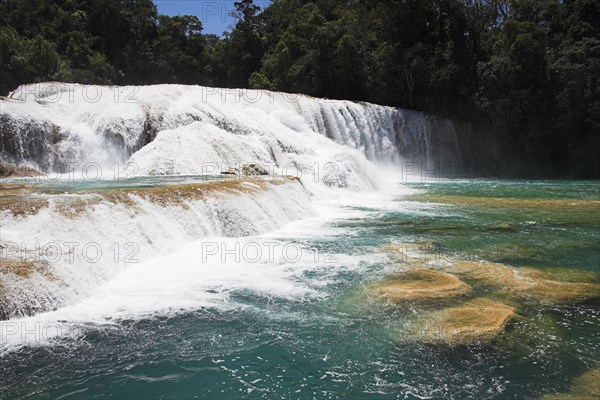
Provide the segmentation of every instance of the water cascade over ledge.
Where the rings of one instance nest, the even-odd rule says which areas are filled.
[[[376,191],[385,186],[385,175],[405,162],[418,163],[430,169],[438,163],[460,163],[460,154],[452,123],[414,111],[346,101],[335,101],[282,93],[175,85],[116,87],[48,83],[22,86],[0,102],[0,163],[35,169],[50,175],[32,182],[5,187],[0,198],[1,233],[0,298],[0,319],[21,317],[79,303],[127,267],[121,260],[113,261],[115,242],[122,251],[136,251],[144,262],[176,250],[180,245],[206,238],[248,237],[270,232],[289,223],[316,215],[312,200]],[[72,243],[97,246],[100,257],[92,263],[73,250]],[[57,243],[60,251],[77,255],[49,263],[42,255],[52,243]],[[173,176],[206,177],[210,182],[159,183],[156,178]],[[247,166],[257,166],[268,175],[234,178],[224,174],[245,175]],[[54,173],[63,174],[54,181],[47,178]],[[89,183],[92,172],[91,186],[77,187],[81,183]],[[115,173],[123,174],[112,183]]]
[[[125,161],[158,137],[168,135],[183,141],[210,140],[207,154],[200,154],[204,163],[219,158],[227,162],[236,161],[271,162],[280,166],[294,157],[282,157],[281,153],[304,154],[318,151],[307,147],[306,138],[317,133],[337,143],[360,151],[370,161],[395,164],[410,162],[432,168],[436,165],[460,165],[461,157],[454,127],[451,121],[427,115],[420,112],[365,103],[322,99],[301,95],[252,90],[222,89],[196,86],[166,85],[131,87],[85,86],[76,84],[45,83],[21,86],[0,102],[0,160],[18,165],[27,165],[45,172],[65,172],[73,163],[94,162],[104,165]],[[188,173],[193,167],[180,158],[171,169],[144,171],[156,173]]]

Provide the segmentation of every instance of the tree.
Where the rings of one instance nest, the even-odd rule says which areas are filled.
[[[236,9],[230,15],[234,17],[237,21],[235,26],[230,35],[226,36],[226,45],[224,49],[226,62],[228,66],[226,74],[227,76],[228,86],[239,87],[247,87],[249,78],[253,72],[259,70],[263,53],[263,42],[261,34],[261,20],[259,15],[260,7],[254,4],[252,0],[243,0],[234,3]]]
[[[22,37],[13,29],[4,27],[0,29],[0,85],[4,92],[12,89],[21,84],[46,80],[51,80],[58,69],[59,65],[59,57],[53,45],[40,36],[37,36],[30,40]]]
[[[180,83],[279,90],[333,98],[359,100],[416,109],[469,122],[481,133],[480,143],[495,142],[495,155],[512,163],[535,162],[554,175],[600,176],[600,163],[597,156],[600,146],[600,3],[595,0],[370,0],[273,0],[263,11],[251,0],[237,0],[233,14],[236,22],[223,37],[202,34],[202,25],[196,16],[160,16],[152,0],[4,0],[0,2],[0,87],[3,95],[20,84],[50,79],[88,83],[145,84],[152,83]]]

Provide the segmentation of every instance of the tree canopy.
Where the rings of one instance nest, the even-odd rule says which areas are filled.
[[[255,88],[304,93],[314,96],[362,101],[416,109],[468,121],[492,133],[498,157],[540,164],[553,176],[600,177],[600,1],[591,0],[274,0],[263,11],[251,0],[235,2],[235,25],[222,37],[205,34],[198,16],[160,16],[152,0],[1,0],[0,5],[0,91],[2,95],[24,83],[49,80],[103,84],[129,84],[178,83],[228,87]]]

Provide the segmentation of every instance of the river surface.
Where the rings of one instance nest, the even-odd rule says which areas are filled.
[[[598,182],[548,181],[461,180],[396,184],[381,193],[359,194],[322,201],[315,205],[317,216],[292,223],[276,231],[254,237],[205,239],[180,245],[173,253],[128,266],[86,300],[61,310],[28,318],[28,328],[39,318],[43,328],[27,332],[18,331],[22,320],[3,321],[1,342],[11,341],[0,356],[0,398],[5,399],[256,399],[538,399],[545,393],[566,392],[577,375],[600,366],[600,303],[596,300],[573,304],[538,305],[524,304],[518,315],[493,342],[467,346],[433,345],[398,339],[399,330],[425,311],[417,306],[391,307],[368,296],[369,284],[407,266],[382,250],[386,243],[426,243],[438,259],[486,260],[515,267],[564,268],[600,273],[600,187]],[[50,336],[43,326],[50,323],[59,334]],[[21,345],[14,346],[14,335],[21,335]]]

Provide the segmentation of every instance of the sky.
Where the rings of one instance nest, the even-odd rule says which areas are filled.
[[[235,9],[234,4],[235,0],[227,1],[229,0],[153,0],[157,6],[159,13],[171,16],[182,15],[197,15],[203,25],[203,33],[210,33],[220,35],[234,24],[234,19],[227,14]],[[255,0],[254,3],[264,8],[271,0]]]

